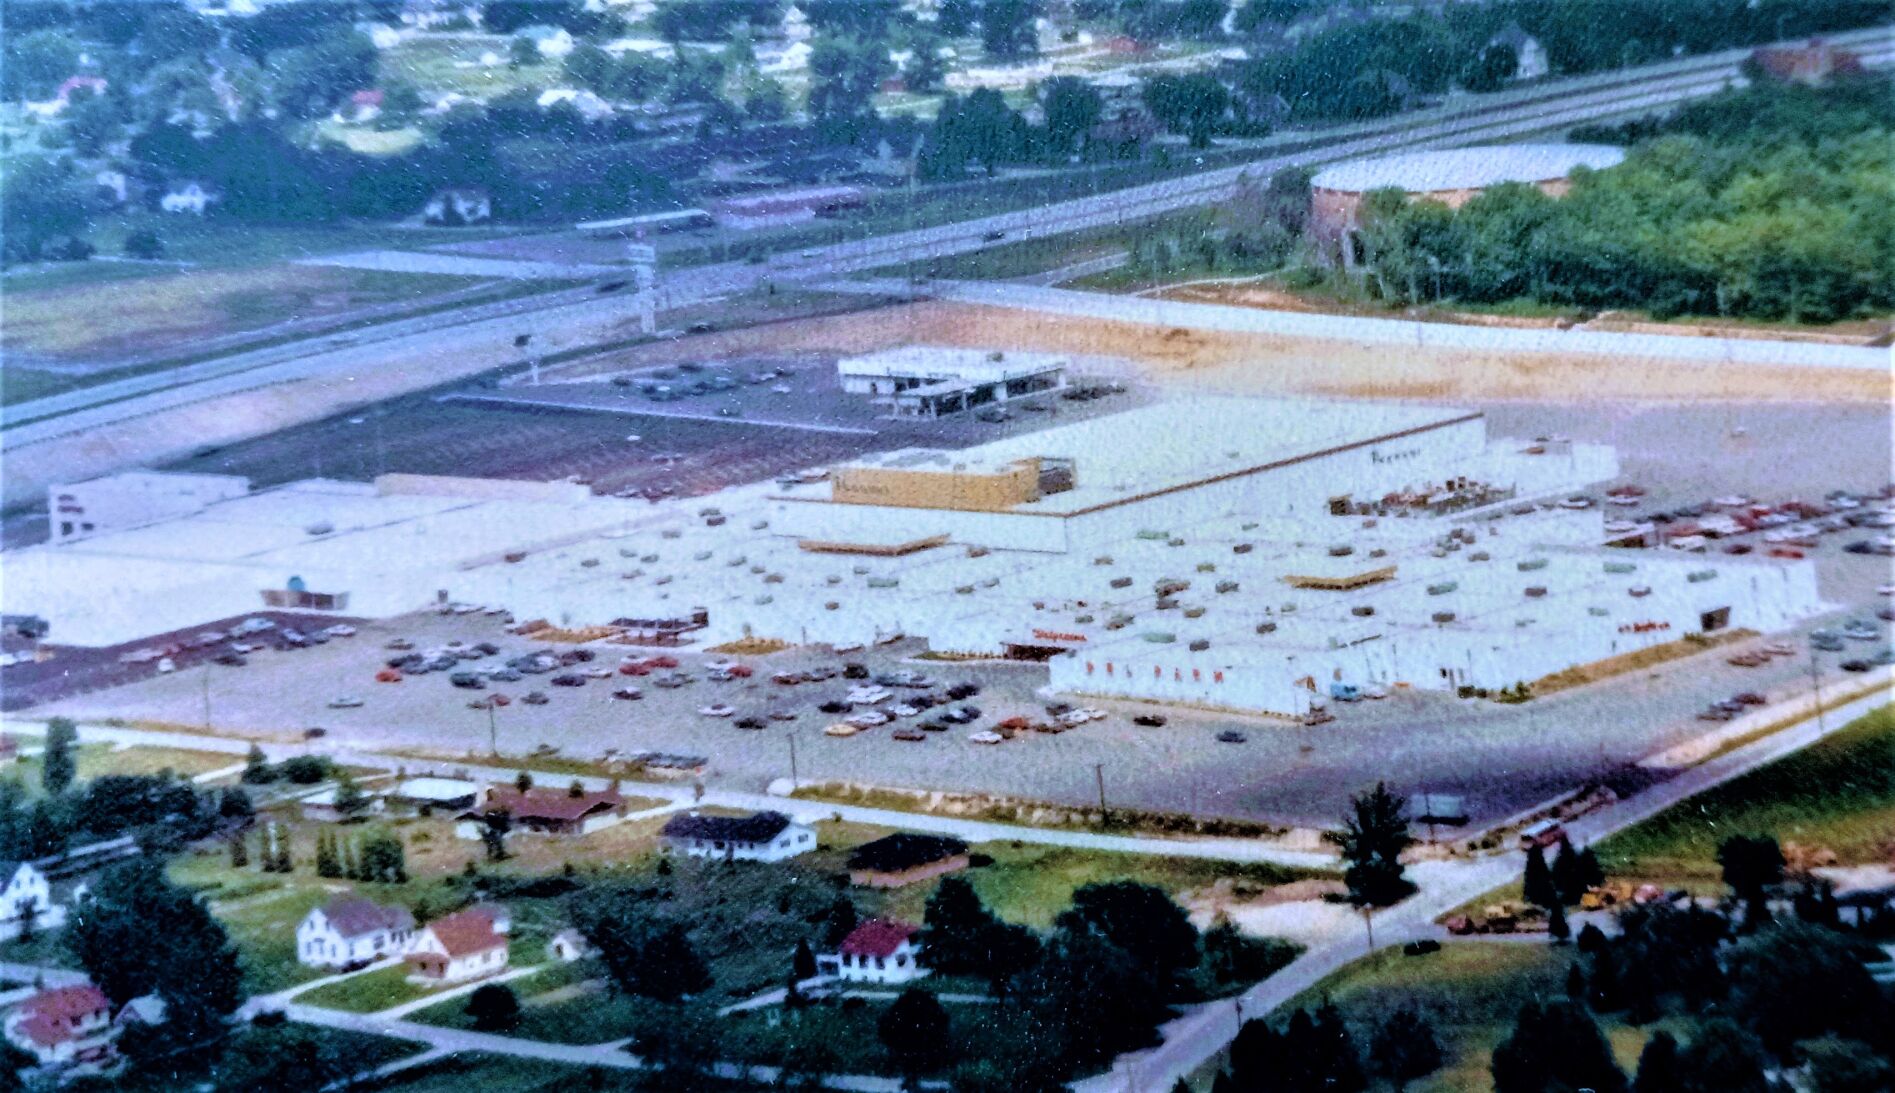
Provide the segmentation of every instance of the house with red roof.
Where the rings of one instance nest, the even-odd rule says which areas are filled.
[[[868,919],[860,924],[844,938],[835,953],[818,955],[819,972],[851,982],[904,983],[927,975],[929,970],[920,964],[919,928],[908,924],[882,919]]]
[[[297,954],[299,962],[310,967],[335,968],[357,967],[385,958],[404,954],[415,934],[414,918],[406,908],[378,904],[365,898],[351,897],[338,899],[311,910],[297,929]]]
[[[115,1042],[119,1029],[112,1021],[111,1004],[103,992],[89,983],[43,990],[26,999],[5,1019],[4,1036],[9,1043],[32,1056],[42,1066],[99,1072],[115,1065],[118,1058]]]
[[[506,917],[494,909],[475,907],[445,916],[423,927],[410,947],[406,959],[410,967],[409,981],[433,985],[455,984],[499,973],[508,966],[509,955]]]
[[[626,801],[616,787],[600,791],[585,791],[575,794],[569,789],[535,786],[523,791],[514,786],[493,786],[480,809],[463,812],[457,819],[456,833],[464,838],[480,839],[484,814],[497,810],[509,814],[512,831],[564,835],[585,835],[621,822],[628,813]]]

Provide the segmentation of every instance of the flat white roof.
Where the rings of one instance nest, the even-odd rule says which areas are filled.
[[[1614,146],[1561,143],[1499,145],[1425,151],[1349,161],[1322,170],[1312,178],[1311,187],[1342,192],[1362,192],[1391,186],[1415,193],[1482,188],[1509,181],[1534,183],[1565,177],[1577,166],[1600,169],[1618,165],[1625,157],[1625,150]]]
[[[906,449],[862,457],[848,465],[860,467],[993,473],[1019,460],[1035,457],[1074,460],[1076,487],[1013,510],[1060,513],[1122,501],[1353,446],[1476,419],[1480,413],[1468,409],[1316,400],[1282,400],[1216,396],[1182,398],[959,450]]]
[[[1039,374],[1069,366],[1069,357],[1054,353],[1009,351],[1002,353],[980,349],[928,346],[907,346],[839,359],[837,367],[840,375],[951,377],[974,382],[993,382]]]

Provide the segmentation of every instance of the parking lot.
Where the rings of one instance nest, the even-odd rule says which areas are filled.
[[[792,734],[800,778],[1007,794],[1079,804],[1094,801],[1102,777],[1109,802],[1305,824],[1333,823],[1352,792],[1383,779],[1405,792],[1428,790],[1464,794],[1475,822],[1504,816],[1714,727],[1695,718],[1705,705],[1744,689],[1776,696],[1808,687],[1808,660],[1799,655],[1748,669],[1727,664],[1724,649],[1514,707],[1400,690],[1383,700],[1332,705],[1338,719],[1315,727],[1226,714],[1077,699],[1109,716],[1056,736],[1027,732],[996,746],[970,744],[969,734],[1015,715],[1045,721],[1045,668],[1030,664],[921,661],[916,640],[844,654],[805,646],[759,657],[722,658],[689,649],[674,652],[693,682],[672,690],[620,674],[570,687],[551,684],[561,672],[616,667],[621,657],[673,651],[595,643],[591,663],[465,691],[452,685],[447,671],[377,683],[394,639],[412,642],[417,651],[488,641],[500,651],[455,670],[486,668],[547,645],[508,634],[500,616],[424,614],[362,625],[356,636],[301,650],[253,652],[243,668],[211,664],[92,691],[35,708],[34,713],[202,724],[221,732],[294,736],[309,728],[325,728],[324,745],[484,758],[492,741],[503,755],[524,756],[544,746],[580,760],[649,750],[707,756],[707,784],[753,792],[790,773]],[[771,682],[772,674],[843,665],[859,662],[872,674],[917,670],[936,684],[923,690],[897,688],[876,708],[889,709],[912,693],[941,695],[950,684],[975,683],[979,720],[913,741],[895,740],[892,730],[931,718],[932,710],[847,737],[826,736],[822,729],[841,717],[817,706],[844,697],[859,681],[845,678],[788,686]],[[714,682],[705,664],[730,658],[753,668],[751,678]],[[1157,712],[1166,718],[1163,726],[1136,725],[1134,715]],[[502,709],[473,708],[497,692],[510,698]],[[730,717],[704,716],[698,710],[721,703],[733,708]],[[627,685],[643,692],[637,701],[612,697]],[[743,717],[764,718],[761,730],[736,728]],[[1836,655],[1825,656],[1824,675],[1837,681]],[[330,708],[338,698],[361,699],[360,707]],[[1218,740],[1228,729],[1243,734],[1241,744]],[[1866,572],[1880,560],[1848,557]],[[534,690],[547,697],[540,706],[522,700]]]
[[[669,365],[643,365],[585,380],[542,384],[480,382],[393,402],[196,455],[162,469],[247,475],[259,487],[313,476],[363,480],[391,472],[550,480],[576,478],[601,493],[693,496],[879,451],[915,446],[962,447],[1091,415],[1127,410],[1151,397],[1137,388],[1085,401],[1049,394],[1010,405],[1007,420],[997,422],[961,415],[929,421],[882,419],[866,398],[841,394],[832,356],[782,353],[691,361],[692,372]],[[668,400],[655,399],[636,386],[641,382],[681,387],[727,378],[731,388]],[[768,372],[769,381],[748,382]]]

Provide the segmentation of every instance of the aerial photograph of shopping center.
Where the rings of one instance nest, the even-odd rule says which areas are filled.
[[[1895,14],[1875,0],[0,0],[0,1092],[750,1093],[1895,1093]]]

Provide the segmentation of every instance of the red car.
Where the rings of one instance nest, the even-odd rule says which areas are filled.
[[[383,668],[377,672],[374,678],[377,682],[388,683],[397,683],[402,681],[403,675],[398,669],[390,668]]]
[[[652,667],[641,661],[628,661],[621,664],[618,669],[620,673],[629,676],[644,676],[650,674]]]
[[[673,669],[678,668],[680,663],[676,658],[669,655],[661,654],[647,657],[643,662],[653,669]]]

